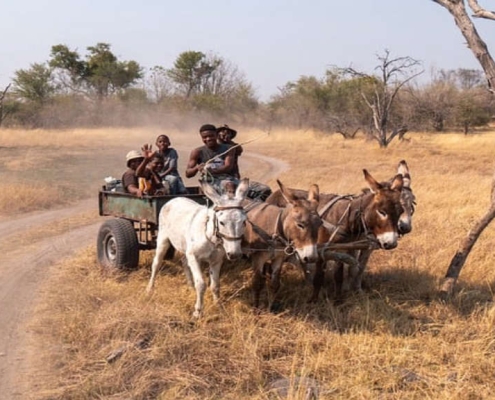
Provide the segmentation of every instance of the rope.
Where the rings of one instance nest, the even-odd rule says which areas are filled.
[[[253,139],[240,143],[236,144],[237,145],[232,146],[227,150],[213,157],[205,162],[205,167],[216,159],[221,157],[226,154],[227,154],[233,149],[253,142],[260,139],[263,136],[268,134],[269,133],[264,133],[264,134],[257,137]]]

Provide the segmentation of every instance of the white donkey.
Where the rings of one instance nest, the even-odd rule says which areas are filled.
[[[247,216],[241,204],[247,194],[249,186],[249,180],[245,178],[240,183],[233,197],[218,194],[214,188],[207,184],[201,184],[202,191],[214,204],[213,209],[200,205],[190,199],[183,197],[174,198],[163,206],[160,212],[156,254],[153,260],[151,277],[147,289],[148,293],[152,290],[156,274],[168,249],[172,245],[176,250],[185,254],[187,261],[186,274],[192,273],[193,281],[197,296],[193,316],[200,317],[203,307],[203,299],[206,288],[201,269],[201,264],[208,264],[210,273],[210,286],[215,301],[219,300],[219,282],[220,270],[225,258],[232,260],[240,258],[242,254],[241,243],[244,234]]]

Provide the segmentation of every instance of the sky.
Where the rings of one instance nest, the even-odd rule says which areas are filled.
[[[215,54],[228,60],[241,70],[261,100],[267,100],[289,81],[296,81],[301,75],[323,77],[326,70],[335,66],[346,67],[369,73],[378,65],[377,56],[389,50],[392,57],[409,56],[422,62],[425,72],[421,79],[425,79],[433,69],[480,68],[447,10],[430,0],[176,0],[78,0],[0,0],[2,15],[0,30],[2,41],[0,48],[0,91],[10,83],[16,70],[29,68],[31,64],[48,61],[52,45],[64,44],[84,57],[87,47],[102,42],[110,44],[112,52],[122,61],[136,60],[145,70],[157,66],[171,68],[176,57],[183,51],[192,50]],[[495,21],[476,20],[475,24],[491,51],[495,52]]]

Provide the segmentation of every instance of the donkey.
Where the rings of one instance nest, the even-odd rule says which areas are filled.
[[[416,203],[416,198],[411,187],[411,177],[409,168],[405,160],[401,160],[398,165],[397,173],[401,175],[403,179],[403,184],[400,199],[403,211],[399,218],[398,227],[398,232],[400,236],[410,233],[412,230],[412,218],[415,211]],[[358,260],[359,268],[359,272],[356,278],[351,284],[354,290],[360,291],[362,286],[362,277],[370,257],[375,248],[369,247],[368,249],[358,250],[352,255]],[[393,183],[391,179],[390,184]]]
[[[220,269],[225,258],[232,260],[239,259],[242,255],[241,240],[244,234],[247,217],[242,205],[249,188],[249,180],[245,178],[239,183],[234,196],[219,195],[214,188],[207,184],[201,184],[202,192],[213,202],[214,208],[209,208],[184,197],[177,197],[165,204],[160,211],[156,253],[153,260],[151,277],[147,287],[147,293],[152,291],[155,277],[161,263],[170,246],[185,254],[187,262],[186,274],[192,277],[197,296],[193,316],[197,318],[201,315],[203,308],[203,299],[206,288],[201,269],[201,263],[209,264],[210,286],[214,300],[218,302],[220,292],[219,281]]]
[[[369,186],[370,191],[364,191],[359,195],[353,195],[341,196],[333,194],[320,194],[318,212],[325,224],[319,229],[318,242],[322,247],[329,243],[348,243],[370,237],[382,248],[388,250],[396,247],[399,235],[398,226],[400,216],[403,212],[400,196],[403,185],[403,177],[399,174],[395,176],[391,182],[378,183],[368,171],[363,169],[364,177]],[[306,268],[305,272],[308,278],[312,279],[314,289],[311,301],[316,301],[324,279],[324,271],[323,260],[318,260],[315,266],[315,270],[311,272]],[[339,262],[335,275],[337,298],[341,297],[343,280],[343,264]],[[282,206],[286,203],[277,190],[265,202]],[[358,279],[360,268],[353,267],[350,272],[354,280]],[[298,190],[293,191],[297,197],[303,197],[306,192]]]
[[[280,286],[280,276],[284,260],[290,255],[296,256],[302,264],[316,262],[318,255],[317,247],[318,231],[323,222],[317,213],[319,190],[317,185],[312,185],[304,197],[297,198],[292,191],[286,188],[281,182],[277,180],[280,190],[280,194],[286,203],[285,208],[263,202],[250,202],[245,208],[247,212],[248,220],[242,245],[245,252],[250,255],[253,271],[253,278],[252,283],[254,299],[254,308],[259,309],[261,291],[265,285],[265,278],[268,282],[268,308],[273,309],[276,295]],[[271,260],[271,264],[265,264]]]
[[[411,187],[411,177],[409,168],[405,160],[400,160],[398,167],[398,174],[402,175],[403,179],[403,185],[401,195],[401,203],[404,210],[400,217],[399,222],[398,229],[400,235],[404,235],[410,233],[412,229],[412,217],[415,211],[416,203],[416,199]]]

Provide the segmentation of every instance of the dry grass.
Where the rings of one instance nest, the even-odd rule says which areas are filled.
[[[316,181],[325,192],[357,193],[364,185],[361,169],[366,168],[380,181],[394,176],[397,162],[405,158],[411,168],[413,188],[418,200],[413,232],[403,238],[397,250],[375,252],[366,278],[370,289],[336,306],[328,297],[316,305],[305,304],[311,289],[303,282],[299,271],[289,268],[285,272],[280,296],[285,305],[281,314],[252,315],[249,284],[250,272],[246,264],[225,267],[221,276],[223,304],[216,307],[207,292],[205,317],[196,322],[190,318],[195,294],[186,284],[178,263],[167,262],[157,279],[154,294],[148,298],[145,293],[153,252],[142,253],[139,270],[129,274],[105,275],[95,263],[95,249],[91,248],[56,268],[34,326],[46,348],[40,356],[41,363],[52,367],[37,383],[37,399],[270,399],[278,397],[269,391],[270,383],[283,377],[293,383],[304,377],[319,382],[321,398],[344,399],[493,399],[492,387],[495,376],[494,306],[495,272],[493,268],[494,226],[487,228],[474,249],[463,271],[456,295],[452,302],[445,304],[436,299],[436,290],[459,241],[488,207],[495,146],[495,135],[490,133],[474,136],[410,134],[410,142],[394,143],[385,151],[361,139],[345,141],[339,137],[289,131],[276,132],[248,145],[246,150],[285,159],[293,168],[279,178],[290,186],[305,187]],[[304,389],[292,384],[287,398],[304,399]],[[108,363],[104,360],[113,351],[123,347],[127,350],[114,363]],[[259,132],[241,132],[242,140],[257,137]]]
[[[132,149],[139,149],[144,142],[154,142],[156,136],[163,132],[158,129],[134,129],[130,130],[112,129],[77,129],[66,131],[34,130],[30,131],[16,130],[0,130],[0,179],[2,186],[0,193],[0,217],[32,211],[48,209],[71,203],[79,199],[94,196],[97,190],[103,183],[103,177],[110,175],[120,177],[125,168],[125,154]],[[174,142],[180,145],[182,139],[189,135],[171,132]]]

